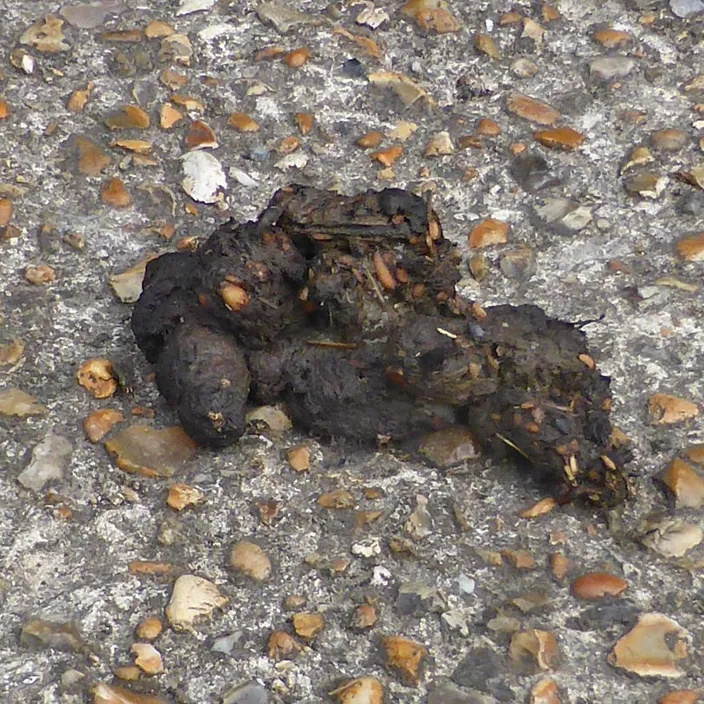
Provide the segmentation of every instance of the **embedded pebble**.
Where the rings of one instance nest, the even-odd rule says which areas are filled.
[[[688,139],[687,133],[682,130],[673,128],[667,128],[654,132],[651,136],[651,142],[654,147],[667,152],[676,152],[682,149],[685,145]]]
[[[135,655],[135,664],[145,673],[149,675],[154,675],[162,673],[164,669],[163,663],[161,655],[155,647],[149,643],[134,643],[131,648],[131,652]]]
[[[317,612],[300,612],[293,615],[292,622],[295,633],[302,638],[309,640],[313,639],[325,628],[325,621],[323,615]]]
[[[222,198],[222,191],[227,189],[227,180],[221,164],[213,155],[202,151],[191,151],[181,157],[184,176],[182,183],[183,190],[196,201],[206,203],[214,203]]]
[[[171,626],[177,631],[192,630],[197,623],[210,617],[215,610],[222,608],[229,602],[229,598],[221,594],[216,585],[206,579],[193,575],[181,575],[174,584],[170,600],[166,608],[166,616]]]
[[[146,425],[136,424],[127,428],[104,443],[106,449],[110,455],[114,457],[118,468],[126,472],[153,478],[164,477],[169,478],[195,454],[196,445],[179,426],[161,429],[157,429]]]
[[[61,16],[71,25],[83,29],[92,29],[97,27],[104,23],[107,17],[112,14],[119,14],[124,11],[126,7],[121,0],[103,0],[98,2],[79,3],[79,4],[63,6],[60,11]]]
[[[507,108],[509,112],[520,117],[533,122],[544,125],[552,125],[562,116],[559,112],[544,102],[528,96],[519,94],[512,94],[507,101]]]
[[[508,278],[518,280],[524,280],[529,278],[535,274],[537,270],[537,264],[534,250],[525,244],[502,254],[499,263],[500,268],[503,274]]]
[[[643,544],[664,557],[681,557],[704,541],[704,530],[698,525],[684,522],[677,518],[666,518],[658,521],[647,521],[644,527],[642,539]]]
[[[49,433],[40,443],[35,446],[32,452],[32,458],[29,464],[17,477],[18,482],[28,489],[37,492],[43,489],[48,483],[62,480],[64,472],[69,465],[74,450],[69,440],[59,435]]]
[[[149,616],[141,621],[136,628],[135,632],[139,639],[149,641],[154,640],[163,632],[163,624],[160,618],[156,616]]]
[[[704,506],[704,479],[692,466],[680,459],[674,459],[661,476],[661,480],[673,494],[678,506],[693,508],[700,508]]]
[[[478,458],[481,454],[477,440],[471,432],[464,426],[453,426],[446,429],[433,432],[424,436],[419,447],[418,452],[429,462],[435,466],[442,468],[448,468],[469,460]]]
[[[143,281],[147,264],[158,255],[155,254],[149,254],[131,267],[120,273],[111,275],[109,279],[110,286],[121,301],[127,303],[132,303],[136,302],[141,294]]]
[[[704,11],[704,2],[701,0],[670,0],[670,7],[673,13],[678,17],[683,18],[687,18],[691,16]]]
[[[115,685],[109,685],[105,683],[98,683],[93,690],[94,699],[92,704],[169,704],[168,700],[159,696],[143,694]]]
[[[628,583],[623,579],[613,574],[602,572],[593,572],[581,576],[573,581],[571,587],[573,595],[581,599],[588,600],[599,599],[612,596],[617,596],[627,589]]]
[[[257,682],[249,681],[238,685],[228,691],[222,698],[222,704],[269,704],[270,699],[269,694],[265,687]]]
[[[382,639],[382,643],[386,656],[387,666],[397,672],[405,683],[416,686],[419,684],[423,663],[428,654],[428,650],[422,644],[407,638],[399,636],[387,636]]]
[[[34,650],[45,649],[72,652],[81,652],[84,647],[84,642],[76,626],[70,623],[65,623],[50,621],[38,618],[33,618],[23,625],[19,635],[20,646]]]
[[[498,244],[503,244],[507,242],[510,228],[508,223],[492,218],[487,218],[474,226],[469,235],[469,246],[472,248],[481,248]]]
[[[237,572],[251,578],[256,581],[261,582],[265,581],[271,576],[272,568],[271,561],[263,549],[258,545],[249,541],[241,541],[233,546],[230,553],[230,565]]]
[[[9,416],[25,417],[30,416],[40,416],[48,413],[48,409],[44,406],[33,396],[19,389],[10,387],[0,390],[0,415]]]
[[[179,512],[185,509],[200,505],[205,501],[205,494],[201,490],[186,484],[178,483],[172,485],[169,489],[166,503],[171,508]]]
[[[384,689],[382,683],[373,677],[365,676],[347,682],[329,693],[334,697],[342,704],[383,704],[384,700]]]
[[[551,679],[542,679],[533,686],[530,693],[529,704],[561,704],[559,688],[556,682]]]
[[[84,432],[89,440],[94,443],[98,442],[110,432],[114,426],[121,422],[125,421],[125,418],[119,410],[113,409],[100,409],[90,413],[83,421]]]
[[[606,81],[616,77],[623,78],[627,76],[632,71],[636,64],[635,60],[629,57],[621,56],[612,56],[610,57],[600,57],[591,61],[589,67],[590,73],[598,78]]]
[[[633,195],[637,195],[643,198],[656,199],[661,195],[668,180],[655,171],[644,171],[628,177],[624,181],[624,186],[627,192]]]
[[[648,412],[651,423],[661,425],[678,423],[695,417],[699,415],[699,408],[695,403],[686,399],[662,393],[656,393],[651,396],[648,401]]]
[[[676,621],[660,613],[644,613],[639,616],[637,625],[617,642],[608,657],[609,664],[642,677],[658,677],[675,678],[683,676],[685,672],[680,668],[680,662],[687,658],[688,652],[686,639],[687,633]]]
[[[556,637],[552,632],[538,629],[532,629],[516,633],[512,636],[509,651],[510,660],[520,669],[532,673],[556,669],[560,660],[560,653]]]

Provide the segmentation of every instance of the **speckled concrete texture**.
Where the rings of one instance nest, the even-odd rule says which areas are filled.
[[[227,702],[356,702],[331,693],[347,679],[369,675],[382,682],[387,702],[471,702],[656,703],[668,691],[704,687],[704,544],[674,556],[660,538],[669,519],[702,531],[702,506],[683,506],[653,478],[704,438],[704,262],[704,13],[693,2],[596,1],[407,3],[452,14],[459,30],[441,34],[421,28],[397,1],[280,1],[299,20],[285,34],[260,18],[273,11],[280,25],[287,13],[251,0],[183,3],[151,0],[97,0],[78,10],[48,0],[0,2],[0,290],[0,394],[14,387],[33,396],[46,412],[22,417],[0,412],[0,698],[12,704],[102,702],[94,687],[102,682],[183,704],[221,702],[231,688],[253,680],[264,686],[230,694]],[[608,514],[586,505],[564,505],[531,520],[520,515],[546,492],[514,466],[480,458],[443,471],[389,449],[378,451],[292,432],[277,436],[252,430],[235,446],[219,452],[200,450],[167,480],[121,472],[102,445],[85,439],[82,423],[91,410],[117,408],[126,419],[114,432],[137,422],[164,428],[177,422],[155,387],[129,329],[131,305],[118,299],[109,280],[149,254],[172,251],[191,237],[205,237],[226,218],[253,219],[277,189],[290,181],[352,192],[391,185],[430,193],[446,233],[463,252],[461,291],[483,305],[533,303],[564,320],[585,321],[593,357],[612,380],[615,423],[632,442],[634,500]],[[685,630],[667,636],[664,674],[646,677],[615,667],[608,657],[617,641],[647,612],[662,613]],[[228,185],[208,205],[184,193],[182,157],[190,124],[199,119],[213,128],[219,146],[207,150],[221,165]],[[170,628],[163,614],[179,574],[194,574],[213,582],[230,601],[188,633]],[[585,138],[576,149],[547,148],[533,137],[543,126],[508,109],[516,93],[538,99],[560,113],[553,126],[571,127]],[[135,627],[152,614],[167,626],[154,642],[165,672],[122,682],[113,673],[134,663]],[[37,447],[53,434],[72,445],[60,477],[33,491],[18,481]],[[268,654],[271,631],[288,631],[294,611],[322,612],[325,628],[294,657],[277,661]],[[389,668],[382,642],[390,634],[413,639],[429,651],[417,686]],[[81,363],[107,357],[127,382],[112,398],[96,399],[76,382]],[[272,574],[260,583],[230,568],[230,548],[243,539],[260,545],[272,561]],[[76,625],[81,643],[65,651],[37,644],[21,630],[34,618]],[[587,572],[609,572],[629,584],[621,594],[590,602],[571,593],[571,580]],[[555,635],[561,657],[520,662],[512,638],[533,628]],[[696,404],[678,424],[653,424],[647,401],[658,392]],[[489,217],[510,224],[507,244],[469,248],[471,227]],[[381,71],[398,72],[426,92],[410,105],[369,77]],[[125,105],[138,105],[150,116],[150,127],[111,130],[105,121]],[[403,154],[387,168],[354,142],[371,129],[383,134],[377,151],[401,145]],[[205,502],[178,513],[166,504],[169,488],[175,481],[199,488]],[[318,497],[339,488],[351,492],[354,508],[323,509]],[[288,449],[302,442],[311,450],[310,470],[297,473],[286,458]],[[375,606],[379,621],[369,629],[354,628],[354,609],[365,602]],[[446,130],[453,153],[426,157],[427,142]],[[135,560],[170,563],[166,575],[134,574]],[[242,133],[228,123],[233,112],[247,113],[260,130]],[[530,693],[547,676],[559,686],[558,700]],[[144,33],[155,19],[168,24],[179,40]],[[159,119],[167,103],[184,115],[168,130]],[[298,69],[281,58],[301,47],[311,55]],[[303,136],[294,116],[301,111],[315,116],[313,129]],[[78,138],[91,140],[93,162],[80,162]],[[496,121],[498,135],[476,133],[481,118]],[[557,552],[571,561],[562,580],[551,556]],[[38,34],[26,31],[49,15],[60,19]],[[405,142],[393,131],[403,121],[415,124]],[[86,105],[67,107],[76,90],[86,90]],[[698,255],[677,243],[700,236]],[[306,597],[291,611],[284,603],[292,594]],[[148,146],[114,144],[124,139],[147,141]]]

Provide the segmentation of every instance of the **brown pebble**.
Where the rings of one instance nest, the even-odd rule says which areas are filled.
[[[187,484],[177,483],[172,485],[169,489],[166,503],[171,508],[179,512],[185,509],[199,505],[205,501],[205,494],[200,490]]]
[[[0,119],[4,120],[9,116],[10,112],[9,103],[4,99],[0,97]]]
[[[551,129],[538,131],[534,133],[535,140],[547,147],[571,151],[576,149],[582,145],[584,141],[584,135],[581,133],[569,127],[560,127]]]
[[[682,238],[677,242],[676,247],[678,254],[684,259],[688,261],[696,261],[694,262],[704,261],[704,232],[697,235]]]
[[[290,659],[302,651],[305,648],[292,636],[284,631],[276,630],[270,635],[268,643],[268,653],[270,658],[274,660],[279,660]]]
[[[673,128],[669,128],[655,131],[651,136],[651,142],[653,146],[664,151],[673,152],[678,151],[684,147],[688,138],[687,133],[681,130]]]
[[[118,423],[122,422],[126,419],[120,411],[113,409],[100,409],[90,413],[83,421],[84,432],[89,440],[94,443],[100,441]]]
[[[304,472],[310,470],[310,459],[311,455],[310,450],[306,444],[300,444],[289,449],[287,453],[287,458],[290,466],[297,472]]]
[[[507,101],[507,108],[509,112],[520,117],[539,124],[548,125],[552,125],[562,116],[559,112],[547,104],[543,102],[525,95],[517,94],[512,94]]]
[[[498,25],[502,27],[509,26],[513,24],[521,23],[523,20],[523,16],[519,12],[513,11],[502,13],[499,19]]]
[[[509,656],[512,662],[523,670],[534,673],[549,670],[555,670],[559,663],[560,655],[557,639],[552,632],[538,629],[530,629],[525,631],[521,631],[513,634],[509,648]]]
[[[534,685],[530,693],[529,704],[561,704],[558,685],[553,679],[542,679]]]
[[[270,576],[272,571],[271,561],[262,548],[258,545],[249,541],[241,541],[232,547],[230,554],[230,565],[238,572],[260,582],[267,580]]]
[[[163,663],[161,655],[151,643],[134,643],[130,649],[135,656],[135,664],[144,672],[149,675],[156,675],[162,673],[164,669]]]
[[[549,558],[550,566],[551,571],[554,577],[560,581],[564,580],[572,566],[572,561],[562,553],[556,552],[558,553],[552,553]]]
[[[394,165],[397,160],[401,157],[404,151],[403,147],[399,145],[395,145],[384,150],[373,152],[370,157],[386,167],[390,167]]]
[[[34,285],[41,285],[53,282],[56,278],[56,274],[54,269],[47,265],[41,264],[39,265],[27,267],[24,273],[25,279],[30,283]]]
[[[324,629],[325,623],[323,615],[317,612],[303,612],[294,614],[292,621],[294,630],[297,635],[307,640],[313,639]]]
[[[387,636],[382,639],[382,644],[386,654],[386,662],[389,667],[399,673],[403,681],[411,685],[417,686],[420,680],[422,664],[429,651],[420,643],[401,636]]]
[[[700,692],[693,690],[674,690],[664,695],[658,700],[658,704],[695,704],[700,701]]]
[[[574,580],[571,586],[572,594],[578,598],[586,600],[591,600],[598,599],[610,596],[618,596],[628,587],[628,583],[620,577],[608,573],[600,572],[593,572],[581,576]]]
[[[144,31],[145,36],[150,39],[153,38],[163,38],[175,34],[175,29],[169,24],[163,21],[153,20],[146,27]]]
[[[358,606],[353,612],[350,625],[354,629],[359,630],[363,630],[371,628],[375,626],[378,620],[378,615],[376,607],[373,604],[365,603]]]
[[[72,92],[67,102],[67,110],[75,114],[78,114],[82,112],[94,88],[94,83],[90,82],[85,89],[77,89]]]
[[[8,225],[12,217],[13,212],[14,208],[12,201],[6,198],[0,198],[0,227],[4,227]]]
[[[550,22],[558,20],[561,18],[561,14],[557,8],[549,4],[543,4],[541,11],[541,15],[544,22]]]
[[[629,44],[632,38],[630,34],[623,31],[611,29],[605,29],[596,32],[593,36],[594,40],[606,48],[618,48]]]
[[[685,399],[666,394],[658,393],[650,397],[648,403],[648,410],[651,423],[656,424],[672,424],[691,419],[699,414],[699,407],[694,403]]]
[[[457,142],[460,149],[483,149],[485,145],[484,138],[480,135],[464,135],[458,138]]]
[[[191,150],[207,148],[217,148],[218,144],[216,136],[211,127],[206,123],[200,120],[196,120],[191,123],[188,133],[185,138],[185,144],[187,149]]]
[[[311,51],[307,48],[303,47],[294,50],[284,55],[283,60],[290,68],[299,68],[305,64],[312,57]]]
[[[132,202],[132,198],[125,186],[124,182],[118,177],[114,177],[107,180],[103,185],[101,189],[101,197],[104,203],[115,208],[125,208],[130,206]]]
[[[290,154],[294,152],[300,147],[301,143],[300,138],[294,135],[290,135],[290,136],[283,138],[276,147],[276,151],[281,154],[285,155]]]
[[[114,112],[104,121],[110,130],[127,129],[147,129],[150,124],[150,119],[148,114],[140,107],[136,105],[127,105]]]
[[[85,175],[94,177],[99,175],[111,162],[110,158],[100,147],[90,140],[82,136],[78,136],[75,143],[78,153],[78,166],[79,172]]]
[[[536,565],[535,559],[529,551],[525,550],[502,550],[501,555],[515,568],[521,570],[530,570],[535,569]]]
[[[384,700],[384,692],[383,685],[377,679],[370,677],[362,677],[346,682],[328,695],[336,697],[340,704],[383,704]]]
[[[497,122],[488,118],[483,118],[478,121],[476,128],[476,134],[489,137],[494,137],[501,134],[501,129]]]
[[[306,136],[312,131],[315,124],[315,117],[311,113],[303,112],[299,112],[294,115],[294,120],[302,136]]]
[[[704,480],[696,470],[686,462],[678,458],[672,461],[660,478],[674,496],[678,506],[693,508],[701,508],[704,504]]]
[[[21,360],[25,350],[25,345],[21,340],[17,338],[8,343],[0,345],[0,367],[14,366],[18,362]]]
[[[260,128],[259,124],[251,117],[248,114],[240,112],[232,112],[228,120],[228,125],[241,132],[257,132]]]
[[[184,114],[179,110],[168,103],[166,103],[161,107],[160,114],[160,126],[166,130],[170,129],[184,118]]]
[[[521,511],[519,515],[521,518],[530,519],[545,515],[553,511],[558,505],[556,500],[552,497],[547,497],[540,500],[530,507]]]
[[[318,499],[318,503],[322,508],[331,509],[346,509],[354,507],[355,501],[353,496],[348,490],[341,489],[322,494]]]
[[[77,377],[78,383],[88,391],[96,398],[101,399],[111,397],[118,390],[118,381],[112,363],[108,360],[104,358],[91,358],[82,364],[77,373]]]
[[[497,59],[501,57],[501,52],[495,40],[490,36],[481,32],[476,34],[475,33],[474,42],[475,48],[480,52],[492,58]]]
[[[441,131],[433,136],[428,142],[425,148],[424,155],[426,158],[433,157],[444,156],[453,154],[455,150],[448,132],[446,131]]]
[[[497,244],[503,244],[507,242],[510,228],[509,224],[493,218],[487,218],[473,227],[469,235],[469,246],[472,248],[481,248]]]
[[[142,675],[142,670],[134,664],[130,666],[126,666],[118,667],[114,672],[115,677],[124,681],[136,681],[140,679]],[[104,701],[110,701],[110,704],[116,704],[119,702],[121,704],[120,699],[115,698],[113,699]],[[129,704],[131,704],[130,699],[123,699]]]
[[[365,149],[378,147],[384,139],[383,133],[376,131],[369,131],[359,137],[355,142],[356,145]]]
[[[138,638],[142,640],[151,641],[156,639],[160,635],[163,630],[163,623],[159,617],[155,616],[148,616],[137,625],[135,632]]]
[[[700,465],[704,465],[704,444],[700,444],[691,446],[685,450],[685,454],[689,460],[696,463]]]

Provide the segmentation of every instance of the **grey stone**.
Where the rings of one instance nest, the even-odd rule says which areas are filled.
[[[441,613],[447,610],[447,603],[443,595],[437,588],[431,587],[421,582],[412,581],[403,583],[399,587],[399,592],[395,604],[396,611],[401,615],[412,615],[419,617],[428,612],[435,613]]]
[[[225,694],[222,699],[222,704],[268,704],[269,700],[269,694],[264,686],[256,682],[251,681],[236,686]]]
[[[701,0],[670,0],[670,8],[675,15],[681,18],[687,18],[691,16],[704,11],[704,2]]]
[[[628,76],[636,64],[635,60],[629,57],[621,56],[613,56],[611,57],[600,57],[590,62],[590,74],[603,80],[609,80],[616,77],[621,78]]]
[[[19,475],[17,479],[25,488],[38,492],[51,482],[61,480],[64,472],[69,463],[73,450],[71,443],[64,437],[50,433],[33,449],[31,462]]]
[[[560,179],[552,173],[545,158],[537,154],[530,154],[517,157],[513,162],[511,166],[511,172],[514,178],[526,191],[535,192],[560,185]]]
[[[74,5],[67,5],[61,8],[60,13],[63,18],[70,24],[78,28],[85,29],[90,29],[95,28],[103,24],[109,15],[122,13],[127,7],[119,0],[105,0],[102,2],[86,3],[82,3]]]
[[[432,688],[428,696],[427,704],[498,704],[498,700],[491,696],[475,690],[469,690],[461,688],[449,681],[441,681],[443,682],[433,683]]]

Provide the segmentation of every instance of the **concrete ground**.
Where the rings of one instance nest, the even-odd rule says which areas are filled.
[[[351,678],[372,677],[382,684],[386,702],[693,702],[704,683],[704,611],[701,489],[675,497],[652,479],[690,448],[704,442],[704,318],[702,236],[704,229],[704,5],[698,1],[605,0],[429,2],[355,1],[296,0],[279,6],[247,0],[98,0],[78,8],[47,0],[4,2],[0,29],[0,400],[0,659],[0,700],[7,702],[375,702],[337,687]],[[217,452],[200,450],[168,479],[126,473],[82,430],[85,417],[96,409],[117,409],[125,417],[110,437],[132,424],[168,427],[177,421],[155,388],[129,329],[130,304],[117,297],[109,279],[151,254],[171,251],[190,237],[204,237],[226,218],[253,219],[276,189],[292,181],[351,192],[390,185],[431,192],[446,233],[463,251],[463,292],[483,305],[530,302],[565,320],[604,319],[586,326],[593,356],[612,379],[615,423],[632,441],[634,499],[610,514],[584,505],[566,505],[531,520],[520,516],[546,492],[515,468],[480,457],[445,472],[388,450],[378,452],[290,432],[278,435],[251,433],[236,446]],[[188,631],[173,629],[164,615],[178,574],[204,577],[230,600]],[[189,125],[200,119],[213,129],[219,146],[207,150],[223,168],[224,188],[186,193],[182,181]],[[77,384],[76,372],[90,358],[109,358],[131,387],[101,401]],[[403,636],[428,649],[416,684],[389,665],[387,636]],[[230,567],[230,548],[241,540],[259,544],[271,561],[271,574],[260,582]],[[153,642],[164,667],[134,667],[135,628],[148,616],[158,616],[166,628]],[[574,578],[595,571],[618,575],[628,585],[621,594],[592,602],[574,594]],[[490,217],[510,224],[507,243],[469,250],[468,235],[478,221]],[[678,423],[654,424],[647,403],[657,392],[687,400]],[[635,631],[631,660],[609,655],[617,642],[647,613],[663,614],[652,631]],[[165,503],[174,482],[198,488],[205,501],[179,513]],[[293,634],[302,651],[270,658],[269,639],[275,629]],[[293,612],[322,613],[324,629],[308,641],[292,621]],[[149,126],[120,128],[119,109],[136,104],[150,116]],[[355,508],[323,509],[318,497],[338,488],[350,491]],[[310,470],[297,473],[287,459],[288,449],[303,442],[311,451]],[[169,563],[167,574],[135,573],[137,560]],[[383,134],[377,150],[359,148],[354,140],[372,129]],[[232,112],[247,113],[260,127],[243,132],[230,124]],[[538,99],[555,110],[514,108],[516,93]],[[404,150],[390,167],[370,155],[398,145]],[[372,625],[356,622],[361,604],[373,605],[378,620]],[[538,632],[557,642],[559,658],[535,644]],[[10,388],[30,394],[44,408],[22,406]],[[537,142],[535,131],[566,126],[580,134],[562,131]],[[303,135],[295,114],[313,114],[315,125]],[[106,689],[116,684],[153,699]],[[23,474],[34,456],[39,478]],[[426,149],[435,138],[444,155]]]

